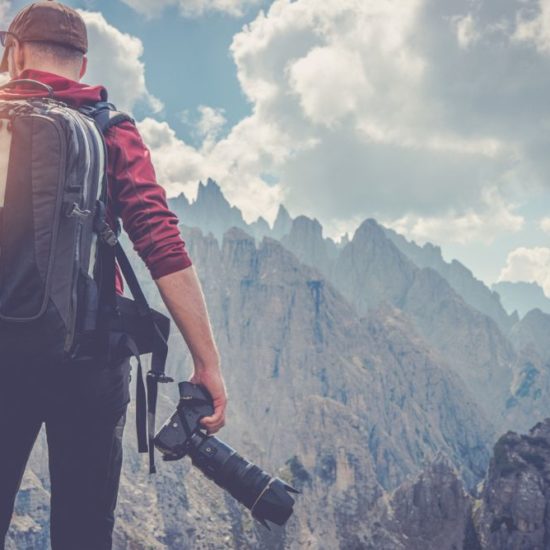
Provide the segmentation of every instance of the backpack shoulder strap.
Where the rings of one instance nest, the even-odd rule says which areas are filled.
[[[129,122],[135,125],[135,120],[128,114],[122,111],[118,111],[112,103],[104,101],[100,101],[94,105],[81,107],[79,110],[85,114],[92,117],[95,121],[103,135],[111,128],[125,122]]]
[[[158,384],[174,381],[164,373],[168,350],[167,342],[169,333],[170,320],[150,307],[142,290],[131,264],[113,231],[99,246],[99,260],[103,267],[100,271],[100,299],[113,306],[122,313],[126,313],[124,323],[127,332],[125,340],[128,349],[138,362],[138,375],[136,379],[136,423],[139,452],[149,452],[150,473],[155,473],[154,449],[155,424],[158,389]],[[135,125],[135,120],[126,113],[117,111],[114,105],[108,102],[100,102],[90,107],[84,107],[81,111],[94,119],[102,135],[113,127],[127,121]],[[115,286],[115,261],[117,262],[133,296],[135,308],[125,308],[125,312],[118,309],[129,301],[116,297]],[[143,381],[141,362],[139,356],[144,353],[151,353],[151,366],[146,378],[147,390]],[[109,322],[104,327],[107,331],[107,348],[110,348]],[[135,332],[131,327],[139,327]]]

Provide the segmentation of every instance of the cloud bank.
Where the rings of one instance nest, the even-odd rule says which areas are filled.
[[[281,200],[292,213],[305,213],[322,220],[329,235],[353,230],[356,220],[372,215],[420,239],[465,243],[482,237],[485,243],[504,233],[520,231],[525,222],[515,209],[549,184],[549,134],[544,125],[550,114],[547,92],[550,87],[547,12],[548,1],[540,4],[495,0],[464,2],[433,0],[275,0],[266,14],[262,12],[234,38],[231,48],[242,90],[250,102],[252,114],[234,126],[222,139],[210,132],[202,147],[190,148],[162,123],[147,119],[142,126],[157,161],[172,192],[196,188],[196,178],[217,177],[229,199],[242,208],[249,222],[261,214],[272,221]],[[171,134],[164,142],[154,141],[147,134]],[[211,111],[200,113],[203,122],[217,112],[213,105]],[[167,152],[177,149],[183,156],[176,162]]]
[[[522,281],[538,283],[544,290],[546,295],[550,297],[550,248],[542,247],[538,247],[530,248],[520,247],[511,252],[508,256],[506,265],[500,274],[499,281],[508,281],[515,282]]]
[[[141,59],[143,52],[143,44],[138,38],[122,32],[107,22],[101,13],[79,10],[87,25],[89,42],[88,65],[88,71],[85,80],[91,82],[101,82],[109,89],[110,98],[120,110],[132,111],[137,102],[142,101],[154,112],[159,112],[163,107],[161,101],[152,95],[147,89],[145,77],[145,66]]]

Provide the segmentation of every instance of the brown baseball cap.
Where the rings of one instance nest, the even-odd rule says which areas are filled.
[[[71,47],[85,54],[88,50],[88,42],[86,26],[84,20],[77,11],[70,7],[53,0],[43,0],[31,4],[19,11],[9,26],[8,32],[13,33],[20,42],[42,41],[54,43]],[[8,49],[6,47],[0,65],[0,72],[8,72]]]

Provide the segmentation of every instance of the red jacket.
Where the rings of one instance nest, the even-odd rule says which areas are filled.
[[[149,151],[135,126],[129,122],[125,122],[107,131],[105,137],[108,155],[108,189],[109,205],[107,213],[108,221],[114,229],[116,219],[120,218],[137,252],[149,269],[154,280],[193,265],[179,232],[177,216],[168,208],[164,189],[157,182]],[[102,86],[90,86],[47,72],[27,68],[18,78],[38,80],[52,87],[54,91],[54,97],[75,107],[107,100],[107,90]],[[0,99],[14,99],[24,97],[40,97],[48,94],[38,89],[22,88],[15,87],[8,90],[0,90]],[[123,286],[121,274],[117,267],[116,280],[117,292],[122,293]]]

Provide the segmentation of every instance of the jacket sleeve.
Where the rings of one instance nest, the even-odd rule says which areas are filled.
[[[157,279],[193,265],[179,231],[177,216],[168,208],[165,189],[157,181],[149,150],[144,143],[136,127],[131,122],[124,122],[107,131],[105,136],[108,153],[108,164],[109,198],[114,217],[121,219],[124,228],[134,245],[136,251],[147,266],[153,279]]]

